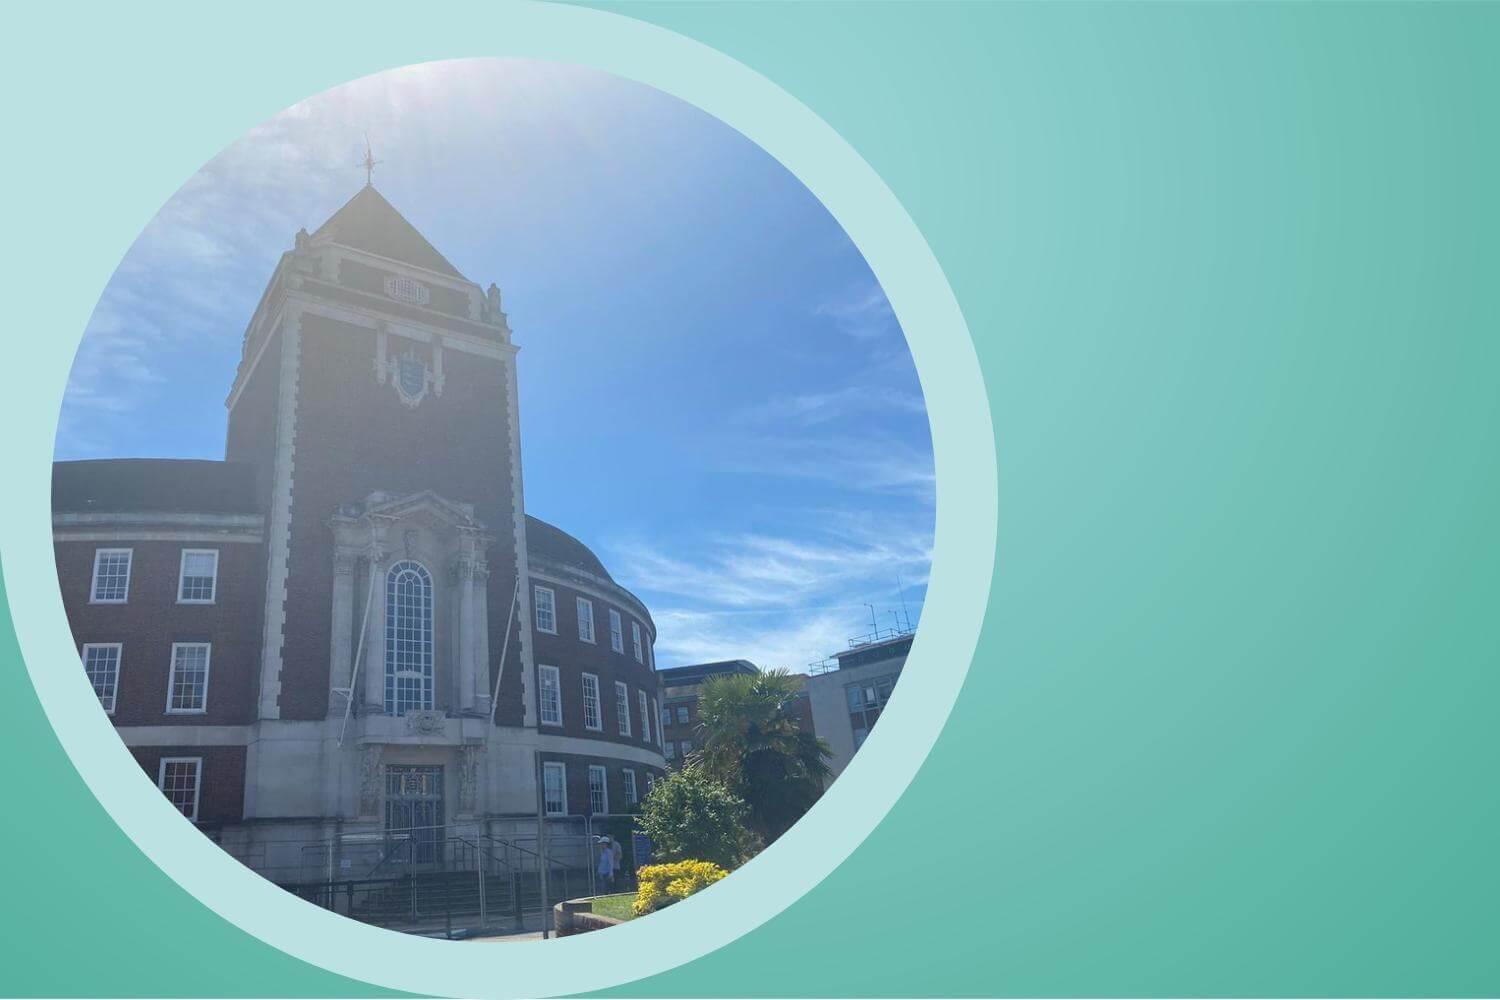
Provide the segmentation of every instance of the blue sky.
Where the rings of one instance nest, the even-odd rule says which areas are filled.
[[[476,60],[408,67],[316,95],[258,126],[191,178],[144,230],[100,300],[80,350],[60,419],[58,458],[148,456],[222,458],[227,394],[245,325],[280,254],[301,226],[313,231],[363,184],[363,131],[376,148],[376,186],[467,278],[500,285],[517,345],[527,510],[577,535],[654,611],[660,666],[734,656],[800,671],[869,629],[871,603],[883,628],[901,606],[898,578],[913,622],[919,617],[930,561],[934,482],[924,402],[902,333],[863,258],[821,205],[773,159],[724,124],[658,91],[592,71],[541,62]]]

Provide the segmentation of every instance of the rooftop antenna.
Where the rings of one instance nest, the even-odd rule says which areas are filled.
[[[876,611],[873,604],[865,603],[865,606],[871,610],[872,632],[878,633],[879,629]]]
[[[904,586],[900,574],[897,574],[898,590],[898,596],[901,602],[903,615],[905,618],[907,632],[911,631],[911,626],[908,608],[904,594]]]
[[[373,182],[373,170],[375,166],[383,162],[375,159],[373,155],[367,132],[364,133],[366,149],[365,159],[359,164],[364,166],[367,172],[367,187],[371,187]]]

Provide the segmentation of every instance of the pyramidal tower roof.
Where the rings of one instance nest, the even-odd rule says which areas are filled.
[[[467,280],[442,254],[371,185],[367,184],[324,223],[313,235],[313,239],[329,241],[428,270]]]

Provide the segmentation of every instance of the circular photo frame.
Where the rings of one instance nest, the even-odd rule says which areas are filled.
[[[12,397],[13,425],[35,429],[14,481],[16,515],[4,523],[7,589],[23,654],[42,705],[78,771],[124,832],[174,881],[234,925],[290,955],[353,979],[418,993],[453,995],[554,995],[599,989],[662,972],[726,945],[774,916],[815,886],[856,849],[905,790],[941,731],[967,672],[986,608],[993,567],[998,498],[991,416],[973,345],[954,297],[917,227],[875,172],[834,130],[778,86],[721,53],[662,29],[623,17],[574,7],[537,5],[507,10],[492,56],[569,62],[625,77],[687,101],[747,136],[794,174],[843,227],[872,268],[907,338],[927,402],[938,487],[932,568],[925,613],[908,659],[907,682],[854,762],[801,822],[715,889],[652,916],[599,934],[503,945],[503,956],[483,947],[402,935],[351,921],[299,900],[245,868],[196,831],[160,795],[141,795],[141,768],[121,744],[82,672],[56,669],[76,656],[58,588],[35,583],[55,579],[49,468],[55,427],[36,414],[56,414],[78,341],[39,344],[29,392]],[[413,394],[428,385],[412,375]]]

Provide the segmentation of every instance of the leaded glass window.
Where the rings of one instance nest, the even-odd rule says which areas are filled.
[[[434,667],[433,588],[430,573],[419,563],[405,559],[396,563],[388,570],[386,580],[385,710],[387,714],[401,716],[410,711],[433,709]]]

